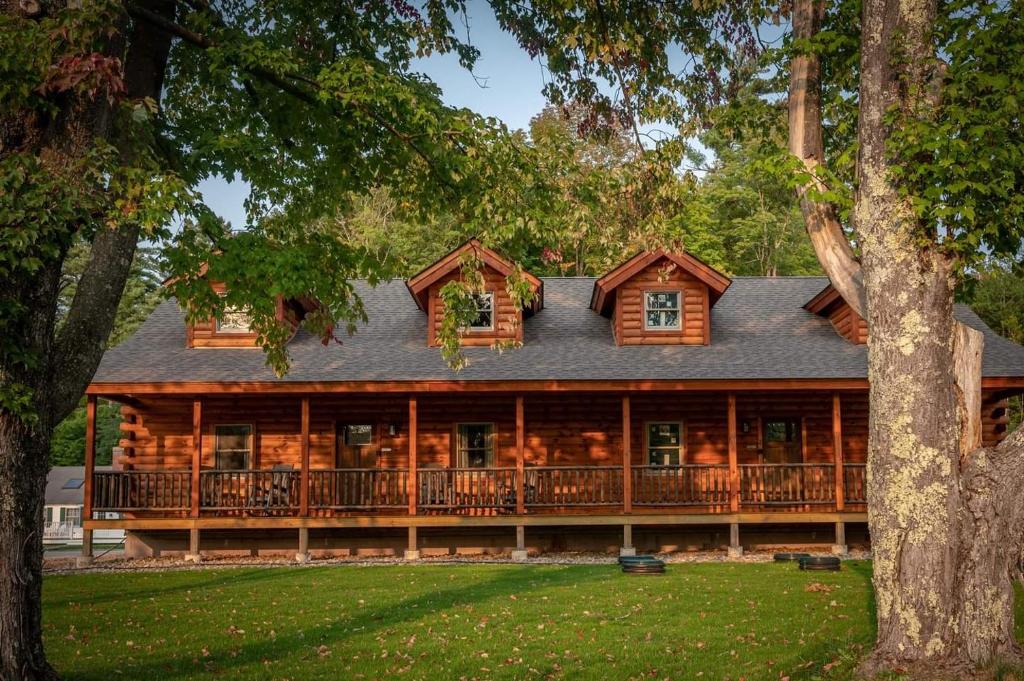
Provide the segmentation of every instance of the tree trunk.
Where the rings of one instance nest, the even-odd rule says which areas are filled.
[[[43,651],[41,594],[42,580],[42,535],[44,496],[48,466],[49,439],[44,435],[53,429],[48,425],[37,429],[29,427],[10,414],[0,413],[0,602],[4,606],[0,610],[0,678],[4,681],[28,681],[56,679],[57,675],[47,662]]]
[[[950,672],[958,677],[1000,659],[1019,660],[1021,655],[1013,635],[1013,572],[1021,543],[1024,433],[1017,432],[997,448],[980,449],[981,335],[954,320],[953,303],[956,264],[936,244],[922,245],[926,229],[891,179],[892,150],[887,148],[886,114],[895,110],[906,116],[927,116],[937,108],[939,66],[930,34],[936,11],[934,0],[866,0],[863,7],[857,173],[858,185],[853,215],[862,261],[856,261],[833,208],[814,196],[820,185],[812,180],[801,192],[801,207],[818,257],[839,292],[868,319],[870,400],[868,471],[868,504],[878,629],[875,651],[861,669],[867,674],[896,669]],[[790,148],[811,172],[825,159],[821,142],[820,66],[817,55],[805,54],[793,59],[790,95]],[[796,38],[812,38],[819,28],[824,6],[816,0],[797,0],[792,24]]]
[[[23,304],[25,312],[4,327],[19,348],[36,360],[31,363],[0,363],[0,381],[30,390],[31,406],[22,413],[0,411],[0,663],[0,681],[15,681],[58,678],[44,656],[41,621],[42,533],[45,485],[49,464],[49,445],[54,426],[74,408],[97,368],[111,330],[139,237],[139,224],[127,223],[116,228],[100,227],[92,238],[90,257],[59,334],[55,333],[60,275],[66,250],[81,225],[66,224],[65,245],[36,271],[16,270],[0,280],[0,294]],[[55,164],[54,173],[59,172],[61,158],[73,158],[89,150],[97,137],[121,148],[124,164],[133,166],[138,130],[117,127],[105,96],[82,94],[72,98],[63,94],[54,104],[61,112],[50,122],[16,111],[0,120],[0,153],[32,154]],[[123,60],[124,87],[129,98],[159,100],[171,42],[171,34],[139,21],[127,33],[118,29],[109,36],[107,54]],[[16,15],[26,10],[58,12],[63,5],[1,2],[0,11]],[[158,16],[174,18],[174,0],[140,0],[139,4]]]

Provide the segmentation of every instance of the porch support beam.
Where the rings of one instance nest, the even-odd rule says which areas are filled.
[[[729,490],[730,502],[730,510],[735,513],[739,511],[740,499],[740,478],[738,466],[737,435],[736,395],[730,391],[727,398],[728,404],[727,413],[728,439]]]
[[[832,427],[835,475],[835,502],[837,511],[843,511],[845,504],[845,484],[841,413],[841,402],[839,392],[835,391],[832,394]]]
[[[404,560],[418,560],[420,557],[420,552],[418,548],[418,544],[417,527],[413,525],[408,528],[408,541],[407,548],[404,553]]]
[[[728,557],[733,558],[743,556],[743,549],[740,543],[739,523],[730,523],[730,543],[727,551]]]
[[[521,562],[528,560],[528,553],[525,546],[525,526],[520,524],[516,526],[516,547],[512,554],[512,561]]]
[[[416,396],[410,396],[408,402],[408,418],[409,422],[408,443],[408,476],[407,483],[408,513],[411,517],[416,515],[418,503],[417,442],[418,435],[417,408],[417,400]],[[411,543],[415,544],[415,534],[410,537]],[[412,545],[411,550],[416,548]]]
[[[305,563],[309,561],[309,553],[308,549],[309,535],[309,528],[300,528],[298,536],[298,550],[295,557],[297,563]]]
[[[190,516],[197,519],[200,515],[200,475],[202,455],[202,410],[203,404],[201,399],[195,399],[193,403],[193,445],[191,471],[191,487]]]
[[[83,520],[92,520],[93,483],[95,464],[95,450],[96,416],[97,400],[95,396],[87,396],[86,414],[85,450],[84,455],[85,463],[84,478]],[[92,563],[93,556],[92,537],[92,529],[83,529],[82,547],[81,556],[75,560],[78,567],[86,567]]]
[[[633,544],[632,531],[632,524],[623,524],[623,543],[620,549],[620,556],[627,557],[636,555],[636,551]]]
[[[516,512],[519,516],[525,514],[525,430],[524,397],[520,394],[516,399],[515,407],[516,429],[516,476],[515,480]],[[517,542],[517,550],[522,549],[521,542]]]
[[[631,407],[629,395],[622,395],[622,423],[623,487],[623,511],[627,514],[632,513],[631,445]]]
[[[300,516],[309,517],[309,487],[310,477],[309,473],[310,461],[310,404],[308,396],[301,399],[301,436],[300,491]]]
[[[838,555],[845,555],[848,553],[848,549],[845,532],[845,522],[837,521],[835,524],[835,543],[832,547],[832,553]]]
[[[200,529],[196,527],[189,529],[189,543],[187,552],[185,556],[185,560],[197,563],[201,562],[200,547]]]

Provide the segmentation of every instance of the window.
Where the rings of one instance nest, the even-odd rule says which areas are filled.
[[[243,470],[248,469],[252,445],[252,425],[217,425],[215,429],[215,467],[220,470]]]
[[[682,463],[683,455],[682,428],[680,423],[650,423],[647,427],[647,437],[648,463],[653,466],[670,465],[674,466]]]
[[[49,525],[53,523],[53,512],[54,510],[52,506],[45,506],[45,524]]]
[[[216,320],[216,332],[223,334],[246,334],[251,333],[249,315],[243,310],[233,307],[226,307],[221,318]]]
[[[372,444],[372,425],[346,425],[344,429],[344,444],[347,446],[367,446]]]
[[[494,425],[489,423],[472,423],[457,425],[457,466],[464,468],[482,468],[492,466],[494,457]]]
[[[797,441],[799,425],[796,420],[788,419],[786,420],[767,420],[765,423],[765,439],[767,443],[793,443]]]
[[[84,484],[84,479],[78,478],[70,478],[63,485],[62,489],[77,489],[81,488]]]
[[[493,292],[486,292],[473,295],[477,310],[477,316],[470,325],[471,330],[493,330],[493,302],[494,296]]]
[[[66,509],[65,522],[74,527],[81,527],[81,507],[69,508]]]
[[[644,294],[644,309],[645,328],[652,330],[677,330],[681,328],[680,300],[681,296],[680,291],[651,291]]]

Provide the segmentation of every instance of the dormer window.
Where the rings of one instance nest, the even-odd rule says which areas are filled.
[[[648,291],[644,293],[645,315],[645,328],[649,330],[680,330],[681,324],[680,291]]]
[[[485,292],[472,295],[476,306],[477,315],[473,322],[469,326],[469,330],[477,330],[488,331],[493,330],[494,326],[493,304],[494,298],[493,292]]]

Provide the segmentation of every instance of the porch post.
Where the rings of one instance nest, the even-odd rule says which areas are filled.
[[[740,478],[738,466],[737,439],[736,394],[731,392],[728,395],[728,413],[727,417],[728,433],[728,456],[730,500],[730,510],[734,513],[738,512],[740,500]]]
[[[198,518],[200,514],[200,476],[202,453],[202,399],[194,399],[193,404],[193,445],[191,475],[191,499],[190,514],[192,518]]]
[[[76,560],[77,567],[84,567],[90,565],[93,557],[92,536],[92,530],[84,527],[92,518],[93,494],[93,482],[95,463],[95,428],[97,401],[96,396],[90,394],[87,398],[86,411],[86,423],[84,459],[85,459],[82,521],[83,519],[83,540],[81,556]]]
[[[309,536],[309,532],[308,528],[302,527],[299,529],[298,544],[298,550],[295,557],[297,563],[305,563],[309,561],[309,552],[308,548]]]
[[[845,487],[844,462],[842,438],[841,407],[840,394],[835,390],[832,395],[832,420],[835,478],[835,505],[837,511],[843,511],[845,503]]]
[[[418,543],[417,528],[414,524],[408,527],[408,541],[407,548],[404,553],[404,560],[418,560],[420,557],[420,552],[418,549]]]
[[[309,487],[310,477],[309,473],[310,459],[310,405],[308,396],[301,399],[301,456],[300,489],[300,515],[307,518],[309,514]]]
[[[516,547],[511,556],[513,561],[522,562],[528,560],[528,553],[525,546],[525,527],[521,524],[516,526]]]
[[[521,515],[525,514],[525,430],[524,407],[524,397],[521,395],[516,397],[516,480],[515,484],[516,504],[516,514]],[[517,550],[522,548],[517,542]]]
[[[629,395],[623,395],[622,400],[622,433],[623,475],[623,510],[626,515],[632,513],[632,490],[631,467],[631,428],[630,399]]]
[[[184,560],[198,563],[201,561],[200,550],[200,531],[198,527],[192,527],[189,532],[189,547]]]
[[[418,503],[417,456],[417,398],[411,395],[408,402],[409,415],[408,470],[407,486],[408,510],[408,515],[416,515]],[[412,538],[415,538],[415,528],[410,528]]]

